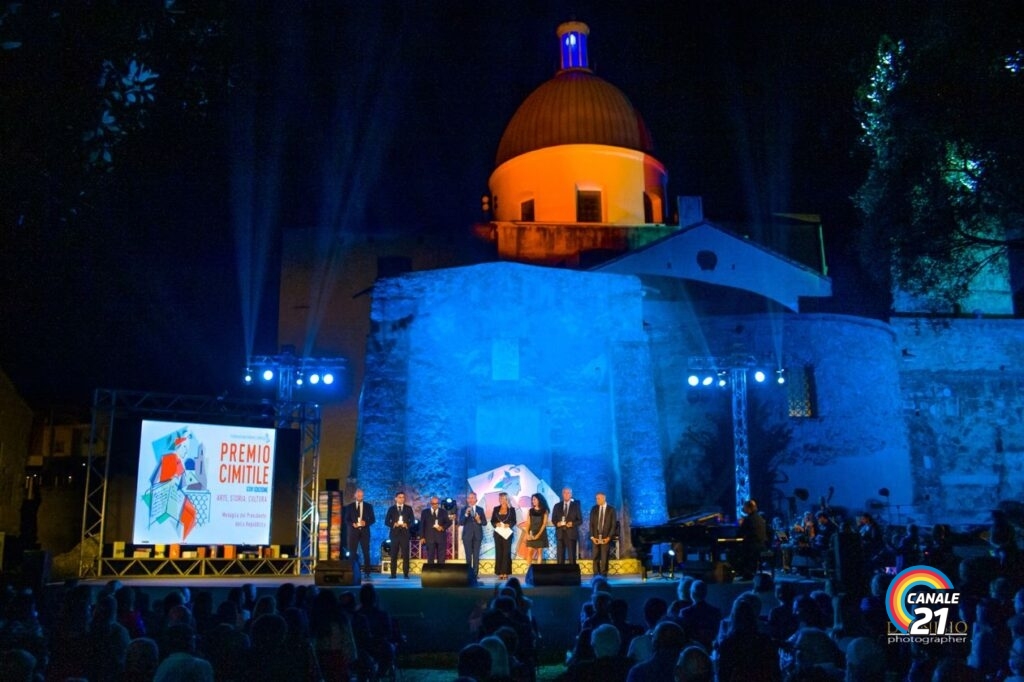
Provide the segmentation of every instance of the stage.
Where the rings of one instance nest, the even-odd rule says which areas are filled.
[[[406,639],[401,652],[410,656],[433,652],[456,652],[471,640],[476,621],[501,583],[484,560],[478,585],[470,587],[434,587],[423,582],[421,560],[412,562],[408,580],[399,571],[396,579],[391,579],[389,573],[372,572],[362,580],[377,587],[382,606],[396,618]],[[582,575],[580,585],[530,586],[526,584],[527,562],[516,561],[514,574],[523,584],[526,595],[533,601],[533,612],[541,631],[540,645],[543,661],[560,661],[572,646],[577,633],[582,606],[591,597],[590,561],[579,563]],[[155,601],[172,589],[186,585],[191,591],[206,590],[213,592],[214,604],[219,604],[230,589],[246,583],[255,584],[259,596],[272,595],[280,584],[314,585],[313,574],[236,576],[191,574],[174,576],[124,575],[115,577],[121,582],[149,592]],[[629,620],[642,626],[642,608],[646,598],[659,597],[670,603],[675,600],[678,580],[682,573],[651,574],[643,581],[635,560],[613,562],[609,582],[613,596],[629,602]],[[751,589],[751,581],[709,582],[709,601],[727,614],[736,595]],[[786,580],[797,580],[799,591],[806,592],[820,588],[822,582],[778,576]],[[81,581],[98,586],[116,578],[108,575]],[[320,587],[342,591],[358,591],[358,584]],[[772,593],[762,595],[765,608],[775,605]],[[627,565],[636,571],[625,572]]]

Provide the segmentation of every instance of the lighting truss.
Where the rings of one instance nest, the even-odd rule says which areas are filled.
[[[731,399],[734,449],[736,510],[736,520],[741,519],[742,505],[751,496],[748,432],[748,374],[753,374],[756,382],[760,383],[774,375],[778,384],[785,382],[783,369],[764,369],[765,363],[759,362],[751,355],[734,355],[730,356],[690,356],[688,364],[690,374],[687,381],[691,387],[731,387]]]
[[[243,382],[248,385],[272,383],[276,385],[277,400],[288,402],[292,401],[294,392],[307,386],[322,389],[327,389],[336,384],[340,384],[341,377],[346,368],[346,363],[343,358],[331,357],[299,357],[287,350],[277,355],[262,355],[249,358],[243,376]]]

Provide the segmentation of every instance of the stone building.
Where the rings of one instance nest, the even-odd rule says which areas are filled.
[[[623,93],[588,68],[586,25],[571,21],[558,29],[561,69],[527,98],[505,129],[489,184],[490,220],[474,229],[493,249],[489,256],[399,236],[330,247],[343,255],[347,281],[330,284],[360,295],[335,297],[316,340],[303,335],[301,296],[312,288],[318,255],[309,238],[294,234],[287,245],[281,292],[280,340],[310,351],[339,353],[351,358],[352,398],[324,409],[323,477],[348,478],[382,508],[399,487],[412,496],[464,494],[467,479],[500,464],[525,464],[556,489],[569,484],[588,506],[596,489],[608,491],[610,503],[624,510],[626,524],[652,524],[684,511],[707,508],[732,514],[739,491],[753,494],[770,513],[786,516],[823,501],[851,511],[870,509],[890,523],[976,522],[1001,500],[1019,496],[1022,487],[1024,322],[1008,318],[923,317],[907,310],[887,321],[801,310],[807,300],[831,296],[831,284],[818,263],[756,243],[739,232],[705,220],[699,197],[667,198],[667,176],[640,116]],[[734,456],[745,452],[743,476],[737,476]]]

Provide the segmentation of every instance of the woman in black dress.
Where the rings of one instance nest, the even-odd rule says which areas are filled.
[[[516,509],[510,506],[507,493],[499,493],[499,505],[492,510],[491,523],[495,531],[493,536],[495,545],[495,573],[501,580],[505,580],[512,572],[512,558],[511,551],[514,529],[516,525]],[[507,537],[501,536],[507,529],[509,533]]]
[[[528,560],[532,563],[543,563],[543,550],[549,546],[547,534],[547,524],[549,513],[547,502],[541,494],[535,493],[531,499],[531,508],[529,512],[529,522],[526,537],[526,545],[528,549]]]

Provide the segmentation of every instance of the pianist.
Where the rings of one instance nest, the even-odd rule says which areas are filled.
[[[766,522],[759,512],[756,502],[752,500],[747,500],[742,507],[743,518],[740,520],[738,536],[742,541],[737,548],[733,562],[735,571],[745,579],[750,579],[757,571],[760,554],[767,546],[767,531]]]

